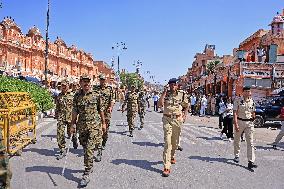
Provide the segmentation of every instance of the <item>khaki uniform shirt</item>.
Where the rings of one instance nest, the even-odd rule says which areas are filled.
[[[252,119],[252,113],[255,112],[255,104],[252,98],[250,98],[245,101],[243,97],[236,99],[234,102],[233,110],[236,111],[237,111],[237,116],[242,119]]]
[[[170,91],[167,91],[164,99],[164,112],[162,113],[169,115],[181,115],[182,113],[182,109],[187,107],[188,105],[188,98],[185,92],[181,90],[179,90],[175,93],[171,93]]]
[[[77,125],[79,128],[90,127],[95,129],[99,129],[100,127],[100,117],[99,112],[101,112],[101,99],[98,93],[93,91],[91,91],[85,94],[81,89],[80,91],[75,94],[73,101],[73,111],[77,113],[79,115],[78,118]]]
[[[73,102],[74,93],[70,91],[64,94],[62,93],[61,92],[57,98],[56,103],[56,107],[55,112],[58,121],[71,122],[72,118],[72,114]]]

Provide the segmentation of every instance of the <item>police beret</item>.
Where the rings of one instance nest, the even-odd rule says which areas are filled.
[[[175,78],[171,78],[168,82],[168,84],[175,83],[179,80]]]
[[[106,79],[105,75],[101,74],[99,76],[100,81],[101,80],[105,80]]]
[[[83,79],[90,80],[91,80],[90,76],[86,74],[84,74],[80,76],[80,80],[85,80]]]
[[[248,86],[244,86],[243,88],[243,92],[245,90],[250,90],[252,88]]]

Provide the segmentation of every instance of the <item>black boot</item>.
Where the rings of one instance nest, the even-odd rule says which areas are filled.
[[[129,137],[133,137],[133,130],[128,131],[130,132]]]
[[[77,139],[74,139],[72,140],[73,144],[73,148],[76,149],[78,148],[78,144]]]
[[[63,159],[66,155],[67,151],[66,153],[66,149],[63,149],[63,151],[62,149],[56,158],[58,160]]]
[[[96,155],[95,160],[96,162],[100,162],[102,158],[102,150],[103,149],[99,148],[97,153],[97,157]]]
[[[103,139],[102,144],[102,150],[105,150],[107,140],[105,139]]]
[[[259,167],[258,166],[252,162],[250,160],[248,163],[248,169],[251,169]]]

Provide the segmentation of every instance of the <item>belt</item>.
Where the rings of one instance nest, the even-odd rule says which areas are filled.
[[[167,114],[163,114],[164,116],[174,119],[178,118],[182,116],[180,113],[180,115],[170,114],[172,115]]]
[[[249,119],[245,119],[237,117],[238,120],[245,121],[254,121],[254,119],[253,118]]]

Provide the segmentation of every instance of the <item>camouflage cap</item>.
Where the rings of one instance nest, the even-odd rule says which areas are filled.
[[[105,80],[106,78],[104,74],[100,74],[99,77],[100,80]]]
[[[90,76],[86,74],[84,74],[80,76],[80,80],[85,80],[83,79],[90,80],[91,80]]]
[[[61,82],[61,85],[69,85],[69,81],[67,79],[63,79]]]

